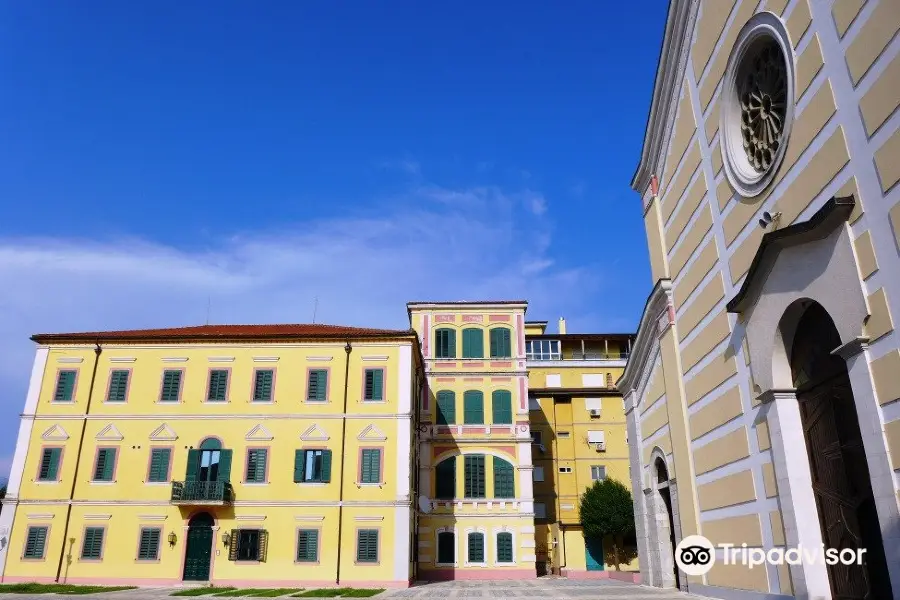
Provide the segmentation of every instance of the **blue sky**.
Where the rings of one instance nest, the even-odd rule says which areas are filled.
[[[310,322],[316,296],[319,322],[405,328],[407,300],[527,298],[530,319],[567,318],[570,331],[634,331],[651,284],[639,200],[628,186],[639,157],[667,5],[658,0],[611,4],[594,0],[446,3],[387,0],[379,2],[65,2],[6,2],[0,7],[0,280],[5,283],[0,303],[0,474],[8,470],[33,355],[32,332],[200,324],[209,313],[211,322]]]

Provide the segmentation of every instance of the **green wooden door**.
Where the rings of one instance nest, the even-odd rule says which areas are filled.
[[[193,518],[189,526],[187,537],[183,578],[186,581],[209,581],[211,554],[213,540],[212,519],[208,514],[203,513]]]
[[[585,538],[586,566],[588,571],[604,571],[603,546],[602,539],[598,538]]]

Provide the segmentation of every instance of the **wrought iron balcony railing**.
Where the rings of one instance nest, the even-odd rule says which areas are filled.
[[[234,498],[233,488],[229,481],[172,481],[171,502],[175,504],[224,504],[233,502]]]

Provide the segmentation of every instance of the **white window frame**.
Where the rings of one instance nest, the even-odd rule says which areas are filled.
[[[459,537],[457,527],[453,527],[440,527],[435,530],[434,539],[434,565],[437,567],[451,567],[458,568]],[[453,563],[438,563],[439,551],[438,539],[440,533],[453,533],[454,537],[454,559]]]
[[[562,466],[558,468],[558,472],[562,474],[571,474],[572,472],[572,467],[568,466]]]
[[[517,534],[515,530],[509,526],[493,527],[491,531],[492,545],[493,545],[490,563],[494,567],[504,568],[517,567]],[[497,561],[497,536],[501,533],[510,533],[512,536],[512,562],[501,562]]]
[[[488,543],[489,537],[485,528],[481,526],[476,527],[467,527],[465,530],[465,545],[464,566],[469,567],[488,567],[489,545]],[[469,562],[469,533],[478,533],[482,535],[484,548],[483,561],[481,562]]]
[[[603,481],[607,478],[606,469],[606,465],[591,465],[591,481]],[[595,469],[599,470],[602,469],[602,473],[603,477],[601,478],[595,477]]]
[[[526,341],[526,360],[532,361],[547,360],[562,360],[560,340],[544,339],[533,339]]]

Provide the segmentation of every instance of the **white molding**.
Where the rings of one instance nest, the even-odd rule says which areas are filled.
[[[86,514],[83,516],[83,520],[90,521],[110,520],[112,516],[111,514]]]
[[[389,360],[389,356],[385,355],[366,355],[360,358],[364,361],[372,361],[383,362]]]
[[[57,363],[72,364],[79,364],[83,362],[83,357],[59,357],[56,361]]]
[[[304,433],[299,436],[302,441],[328,441],[330,438],[327,433],[316,424],[312,424]]]
[[[333,360],[334,356],[309,356],[305,358],[307,362],[329,362]]]
[[[174,430],[165,423],[163,423],[153,431],[148,436],[151,441],[176,441],[178,437]]]
[[[124,438],[123,434],[118,430],[114,424],[111,423],[103,428],[95,437],[96,440],[101,441],[122,441]]]
[[[136,357],[110,357],[109,360],[110,363],[132,363],[136,362]]]
[[[238,417],[243,420],[330,420],[353,419],[403,421],[412,419],[410,414],[387,413],[383,414],[363,413],[314,413],[308,414],[292,412],[293,413],[258,413],[254,414],[242,413]],[[215,414],[192,413],[188,414],[125,414],[116,416],[117,421],[133,421],[148,420],[157,421],[161,419],[168,421],[219,420],[232,420],[236,418],[235,414]],[[101,421],[108,420],[110,415],[106,414],[90,415],[77,414],[73,415],[41,415],[23,413],[21,417],[38,421]],[[211,405],[221,405],[226,403],[212,401]],[[387,403],[377,403],[376,406],[382,406]]]
[[[51,520],[55,517],[55,513],[27,513],[26,517],[29,520]]]
[[[356,438],[360,441],[387,441],[387,435],[372,423],[365,428],[361,432]]]
[[[221,363],[219,362],[225,363],[234,362],[235,358],[234,356],[211,356],[206,359],[210,362]]]
[[[373,522],[382,521],[384,520],[384,516],[357,516],[353,519],[356,521]]]
[[[64,441],[68,440],[70,436],[68,434],[61,425],[55,424],[43,432],[41,439],[47,441]]]
[[[253,356],[253,362],[278,362],[281,357],[275,356]]]
[[[155,522],[164,521],[167,519],[167,515],[163,514],[164,515],[137,515],[137,519],[142,522]]]
[[[266,515],[239,515],[234,517],[236,521],[262,521],[266,520]]]
[[[325,516],[314,516],[298,515],[294,517],[294,521],[301,522],[320,522],[324,521]]]
[[[164,357],[160,360],[165,363],[171,363],[188,362],[190,358],[186,357]]]
[[[245,440],[250,441],[270,441],[274,439],[274,436],[271,431],[261,424],[257,424],[245,435]]]

